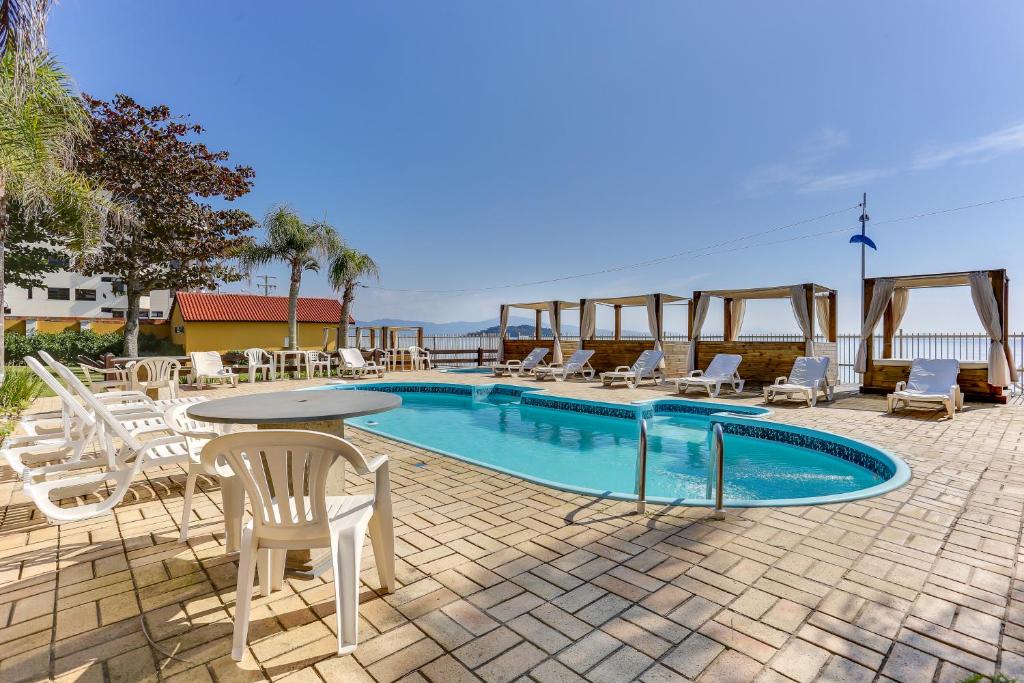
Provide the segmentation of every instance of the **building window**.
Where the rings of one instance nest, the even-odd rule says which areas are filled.
[[[80,301],[96,301],[96,289],[75,289],[75,300]]]
[[[68,288],[49,287],[47,290],[47,298],[50,300],[70,300],[70,289]]]
[[[70,260],[67,255],[59,254],[49,254],[47,258],[48,267],[66,269],[70,266]]]
[[[117,279],[116,277],[110,276],[102,276],[101,278],[101,282],[107,283],[111,283],[116,281]]]
[[[163,316],[163,312],[161,311],[151,311],[150,313],[150,317],[153,318],[162,318]]]
[[[120,296],[126,294],[126,285],[122,282],[117,282],[115,281],[112,285],[112,292],[116,295]]]
[[[33,297],[33,289],[34,288],[31,287],[27,288],[27,299],[32,299]]]
[[[149,311],[144,310],[140,310],[139,313],[139,319],[147,319],[151,316],[150,315]]]
[[[121,310],[113,310],[112,313],[112,317],[116,319],[124,319],[125,317],[125,311]]]
[[[110,314],[113,312],[113,309],[108,307],[102,307],[101,309],[101,313]]]

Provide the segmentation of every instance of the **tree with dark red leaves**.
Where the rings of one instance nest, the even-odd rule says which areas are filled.
[[[152,289],[194,289],[214,287],[218,281],[235,281],[241,275],[227,263],[249,239],[245,233],[257,224],[247,212],[222,206],[250,191],[254,172],[249,166],[227,166],[228,151],[212,151],[197,139],[205,129],[183,117],[173,116],[167,105],[145,106],[120,93],[109,103],[86,95],[82,96],[91,117],[92,141],[82,149],[79,168],[112,194],[115,199],[134,209],[136,221],[108,227],[101,249],[80,266],[87,274],[109,273],[122,279],[128,299],[125,333],[125,355],[136,356],[140,297]],[[219,200],[217,208],[208,200]]]

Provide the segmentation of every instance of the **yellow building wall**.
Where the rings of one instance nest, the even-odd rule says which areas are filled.
[[[49,320],[41,319],[37,320],[36,333],[42,333],[53,334],[60,333],[66,330],[78,331],[79,327],[78,321],[58,320]]]
[[[25,320],[21,320],[5,318],[4,323],[4,332],[22,334],[26,334],[26,325]]]
[[[183,321],[179,307],[176,305],[172,307],[170,319],[170,336],[171,342],[184,348],[186,347],[186,335],[184,331],[179,332],[178,329],[183,327]]]
[[[288,334],[288,323],[242,322],[200,322],[194,321],[182,323],[172,315],[171,328],[184,324],[184,333],[171,334],[172,342],[183,346],[186,353],[198,351],[213,351],[224,352],[255,347],[271,350],[284,349],[284,341]],[[332,326],[324,323],[299,323],[298,328],[298,337],[299,347],[305,349],[322,349],[323,328]]]

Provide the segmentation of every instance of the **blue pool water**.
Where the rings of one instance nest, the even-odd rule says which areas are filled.
[[[402,395],[403,405],[394,411],[348,420],[354,426],[563,489],[623,498],[634,497],[639,420],[581,413],[580,402],[531,393],[535,402],[555,400],[563,409],[523,404],[519,392],[479,394],[479,388],[464,395],[401,386],[361,385],[354,388],[385,390]],[[726,425],[725,499],[735,504],[754,505],[806,504],[864,497],[895,486],[899,467],[888,460],[891,456],[848,440],[822,442],[821,433],[776,425],[747,417]],[[660,413],[680,409],[708,412],[715,404],[669,401],[666,409],[648,407],[648,498],[665,502],[706,502],[709,415],[682,412]],[[866,452],[875,452],[867,467],[824,452],[820,449],[845,448],[846,458],[862,458]],[[628,414],[644,409],[631,405],[604,404]],[[792,441],[807,442],[811,447],[795,446]],[[735,433],[747,430],[759,436]],[[771,433],[763,433],[766,424],[771,427]],[[585,408],[599,412],[608,408]],[[849,444],[863,448],[855,452]]]

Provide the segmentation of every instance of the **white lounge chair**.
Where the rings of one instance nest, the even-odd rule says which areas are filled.
[[[912,403],[938,403],[944,406],[949,417],[953,419],[956,410],[963,410],[963,395],[957,382],[957,376],[959,372],[959,362],[954,359],[915,359],[911,366],[909,379],[905,382],[901,381],[896,384],[895,391],[887,396],[887,413],[893,413],[901,404],[907,408]]]
[[[232,657],[237,661],[243,657],[247,639],[255,569],[259,567],[260,593],[265,596],[282,587],[287,549],[330,548],[335,588],[338,655],[350,654],[358,644],[360,564],[365,535],[369,529],[380,584],[388,593],[395,590],[395,552],[388,460],[385,454],[368,459],[351,443],[336,436],[299,430],[264,430],[219,436],[204,447],[201,461],[208,467],[222,457],[244,486],[253,514],[243,529],[238,567]],[[374,490],[365,494],[334,496],[326,495],[327,474],[336,460],[343,460],[362,476],[374,475]]]
[[[745,382],[738,373],[738,368],[742,361],[742,356],[735,354],[716,354],[706,370],[692,370],[689,376],[669,380],[676,385],[678,393],[682,394],[687,392],[691,387],[698,387],[706,389],[710,397],[718,397],[721,390],[722,384],[728,383],[736,393],[742,392]]]
[[[550,350],[543,347],[535,347],[527,356],[521,360],[510,360],[503,363],[498,363],[492,366],[493,374],[497,376],[509,375],[510,376],[520,376],[524,373],[529,373],[541,366],[546,365],[544,359]]]
[[[179,435],[170,435],[171,431],[162,418],[151,418],[134,421],[124,421],[110,412],[109,408],[87,389],[83,399],[86,407],[98,421],[108,461],[98,472],[52,477],[56,472],[48,472],[38,481],[39,477],[24,479],[23,491],[51,523],[82,521],[104,514],[121,502],[127,493],[135,476],[145,468],[180,464],[189,460],[186,441]],[[100,489],[105,482],[113,482],[114,486],[107,497],[101,501],[61,507],[50,495],[59,492],[57,500],[79,496]],[[146,441],[140,437],[157,433],[169,434]]]
[[[764,401],[769,404],[777,395],[782,394],[788,399],[798,396],[806,400],[808,406],[812,407],[816,405],[819,393],[823,391],[828,401],[833,401],[833,387],[829,384],[826,374],[831,360],[827,357],[798,357],[795,361],[789,377],[779,376],[773,384],[764,387]]]
[[[664,355],[662,351],[647,350],[642,352],[635,363],[631,366],[619,366],[613,371],[601,373],[600,378],[604,386],[611,386],[616,383],[624,383],[631,388],[636,388],[644,379],[651,379],[658,385],[665,377],[659,367]]]
[[[575,351],[564,364],[553,364],[535,368],[533,373],[536,380],[540,381],[546,378],[551,378],[557,381],[563,381],[578,374],[589,380],[594,377],[595,371],[588,360],[595,354],[594,350],[585,350],[581,349]]]
[[[232,369],[224,366],[219,352],[212,351],[190,353],[192,368],[190,378],[195,387],[202,389],[206,381],[217,381],[221,383],[228,382],[233,388],[237,388],[238,382],[238,377]]]
[[[248,381],[251,383],[256,381],[258,375],[262,372],[264,381],[275,380],[273,358],[266,350],[259,348],[250,348],[244,351],[247,361],[247,371]]]
[[[18,425],[0,444],[0,453],[14,472],[23,480],[32,480],[48,473],[72,468],[82,460],[85,449],[91,445],[98,445],[98,426],[96,418],[35,358],[25,357],[25,363],[63,403],[59,416],[61,427],[59,431],[37,431],[37,425],[29,425],[32,416]],[[34,467],[37,463],[60,461],[54,464]],[[88,466],[94,466],[90,459],[86,459]],[[19,428],[26,433],[18,434]]]
[[[366,361],[359,350],[354,348],[341,348],[340,353],[341,357],[340,376],[344,376],[347,374],[352,374],[353,378],[369,375],[376,375],[381,378],[384,378],[385,368],[373,361]]]
[[[109,390],[127,390],[129,386],[128,371],[120,368],[100,368],[84,363],[78,363],[88,386],[93,392],[101,392]]]

